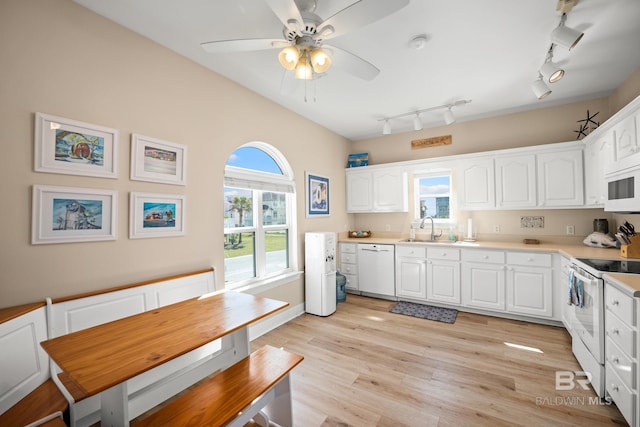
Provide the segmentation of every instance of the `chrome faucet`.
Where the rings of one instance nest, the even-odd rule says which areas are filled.
[[[437,237],[441,237],[442,235],[442,230],[440,230],[440,234],[436,235],[435,233],[434,226],[434,222],[433,217],[429,216],[425,216],[422,220],[420,226],[421,229],[425,228],[424,227],[425,220],[429,219],[431,222],[431,231],[430,240],[434,241]]]

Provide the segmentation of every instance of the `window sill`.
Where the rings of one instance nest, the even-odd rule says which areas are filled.
[[[225,289],[252,294],[258,294],[291,282],[298,279],[303,275],[304,271],[293,271],[265,279],[259,280],[246,284],[239,285],[235,287],[231,286],[227,286]]]

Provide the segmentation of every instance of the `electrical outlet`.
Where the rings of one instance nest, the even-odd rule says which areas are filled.
[[[385,231],[391,231],[390,224],[386,224],[385,227]]]
[[[493,230],[495,233],[499,233],[500,231],[500,225],[496,224],[493,226]]]
[[[573,225],[567,225],[566,228],[566,235],[574,235],[575,233],[575,229]]]

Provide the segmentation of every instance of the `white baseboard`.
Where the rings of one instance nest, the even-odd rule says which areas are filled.
[[[299,316],[304,313],[304,302],[288,308],[261,321],[255,324],[249,325],[249,339],[251,341],[287,322]]]

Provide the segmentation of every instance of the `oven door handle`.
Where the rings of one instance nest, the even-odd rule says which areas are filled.
[[[589,278],[577,272],[575,269],[571,268],[572,271],[574,276],[575,277],[583,283],[592,284],[598,279],[593,278]]]

